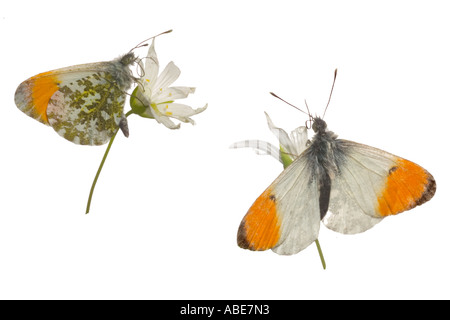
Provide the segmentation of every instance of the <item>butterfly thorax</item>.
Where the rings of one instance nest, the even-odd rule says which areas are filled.
[[[110,68],[106,71],[110,72],[112,77],[119,88],[125,92],[130,89],[131,85],[136,81],[136,79],[130,69],[129,66],[133,65],[136,61],[136,57],[134,53],[130,52],[110,62]]]
[[[337,135],[333,132],[328,130],[326,122],[320,118],[317,117],[313,119],[313,123],[312,128],[315,133],[311,141],[311,144],[308,150],[310,160],[318,166],[326,169],[327,173],[332,175],[337,171],[336,164],[336,151],[338,154],[340,149],[339,144],[339,140],[337,139]]]

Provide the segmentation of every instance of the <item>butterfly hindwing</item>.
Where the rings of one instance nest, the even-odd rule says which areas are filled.
[[[99,145],[106,143],[115,133],[123,116],[123,111],[125,100],[125,93],[117,86],[112,78],[111,74],[105,71],[98,71],[76,79],[66,79],[60,84],[60,88],[51,98],[48,105],[47,112],[49,123],[57,133],[66,139],[74,142],[78,144]]]

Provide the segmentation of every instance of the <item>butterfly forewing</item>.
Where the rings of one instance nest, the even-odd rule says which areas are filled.
[[[23,82],[16,90],[15,101],[18,108],[31,117],[45,124],[52,126],[57,133],[66,139],[77,144],[88,145],[100,145],[106,143],[118,129],[121,122],[124,118],[123,110],[125,101],[126,93],[134,79],[128,66],[132,61],[133,55],[129,54],[112,61],[86,64],[59,69],[39,74]]]
[[[319,191],[318,184],[309,167],[307,156],[301,155],[279,175],[279,176],[254,203],[242,221],[238,231],[238,244],[243,248],[254,250],[264,250],[271,249],[277,253],[285,255],[294,254],[300,251],[317,239],[320,226]]]
[[[340,162],[339,169],[332,182],[329,212],[324,220],[325,225],[332,230],[348,234],[358,233],[367,230],[387,216],[394,215],[413,208],[430,199],[434,194],[436,187],[433,176],[424,169],[416,164],[379,149],[346,140],[338,140],[345,160]]]

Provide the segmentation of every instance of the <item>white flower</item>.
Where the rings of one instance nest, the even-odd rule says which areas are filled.
[[[172,61],[168,64],[158,77],[159,68],[159,64],[154,47],[154,39],[148,51],[145,63],[144,71],[145,73],[139,82],[136,93],[136,99],[145,105],[145,110],[139,115],[146,117],[153,118],[158,122],[163,124],[170,129],[179,129],[180,123],[176,124],[169,118],[173,118],[186,123],[196,124],[190,117],[194,115],[202,112],[207,108],[207,104],[202,108],[195,109],[183,104],[173,102],[178,99],[184,99],[190,94],[195,92],[195,87],[169,87],[180,75],[180,70]]]
[[[275,127],[268,114],[265,112],[269,128],[275,135],[279,141],[279,147],[275,147],[271,143],[259,140],[247,140],[234,143],[230,148],[240,148],[249,147],[254,149],[257,154],[264,155],[270,155],[283,163],[284,167],[286,167],[302,153],[306,149],[308,141],[306,126],[301,126],[293,130],[289,136],[282,128]]]

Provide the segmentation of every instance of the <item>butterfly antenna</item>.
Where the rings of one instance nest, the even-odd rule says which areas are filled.
[[[305,104],[308,112],[309,120],[306,121],[305,125],[309,130],[311,127],[311,125],[313,121],[313,118],[310,112],[306,99],[305,100]],[[310,126],[307,125],[307,122],[310,122]]]
[[[333,82],[332,87],[330,93],[328,102],[324,111],[322,119],[323,119],[327,110],[328,106],[330,102],[334,87],[337,74],[337,69],[335,69]]]
[[[154,36],[144,40],[139,43],[133,48],[130,51],[130,52],[136,49],[141,47],[149,45],[148,44],[144,42],[146,42],[159,36],[165,34],[170,33],[174,30],[171,29],[164,32],[158,34]]]
[[[309,116],[310,116],[309,111],[308,109],[308,113],[307,113],[296,106],[292,104],[281,98],[272,92],[270,92],[270,94],[284,102],[298,110],[308,115]]]
[[[139,77],[143,77],[145,74],[145,70],[143,65],[142,64],[142,60],[143,62],[144,58],[139,58],[137,62],[137,73]]]

